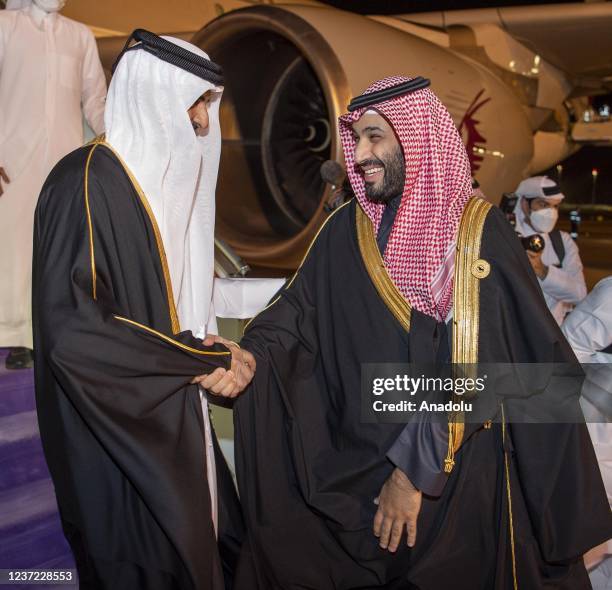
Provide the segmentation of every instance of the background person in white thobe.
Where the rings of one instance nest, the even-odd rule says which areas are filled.
[[[514,212],[516,219],[515,230],[525,237],[535,234],[541,235],[545,244],[544,249],[538,253],[527,251],[528,258],[537,276],[548,307],[560,325],[568,312],[586,296],[587,292],[582,265],[577,245],[568,233],[555,229],[558,218],[558,209],[564,197],[556,183],[546,176],[537,176],[522,180],[515,192],[519,197]]]
[[[7,10],[0,10],[0,166],[3,170],[0,180],[0,318],[0,347],[13,347],[6,367],[23,368],[31,363],[32,336],[30,311],[31,300],[32,237],[34,210],[43,182],[57,161],[83,143],[82,112],[96,135],[104,131],[103,119],[106,83],[93,34],[86,26],[58,14],[65,0],[8,0]]]
[[[582,406],[598,460],[610,504],[612,509],[612,425],[610,421],[612,417],[612,276],[600,281],[591,292],[569,315],[563,324],[562,329],[580,362],[584,364],[587,376],[583,389]],[[594,590],[612,589],[612,540],[591,550],[584,558]]]

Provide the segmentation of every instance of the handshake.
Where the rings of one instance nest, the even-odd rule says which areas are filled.
[[[197,376],[192,379],[191,383],[199,385],[213,394],[228,398],[235,398],[246,388],[253,378],[256,367],[256,361],[251,353],[241,348],[234,342],[223,338],[217,335],[208,335],[202,343],[206,346],[211,346],[216,343],[224,344],[230,350],[232,355],[231,366],[229,371],[222,367],[215,369],[212,373]]]

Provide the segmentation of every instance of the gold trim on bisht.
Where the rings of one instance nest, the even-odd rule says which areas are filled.
[[[357,202],[356,211],[356,225],[359,248],[367,271],[380,297],[406,331],[410,331],[411,306],[392,280],[388,273],[376,241],[371,220]]]
[[[92,156],[99,142],[95,140],[89,144],[93,146],[89,152],[86,160],[84,176],[84,196],[89,239],[90,259],[90,264],[92,276],[92,297],[95,301],[97,298],[97,277],[95,261],[93,227],[89,197],[89,167]]]
[[[513,590],[518,590],[518,584],[516,562],[516,555],[515,540],[513,516],[511,488],[509,460],[509,453],[507,450],[506,438],[507,434],[504,407],[502,403],[501,407],[502,421],[502,438],[504,450],[504,458],[505,474],[508,508],[509,526],[509,530],[511,549],[512,571],[513,577]]]
[[[180,325],[178,315],[176,308],[168,265],[162,238],[157,222],[149,203],[144,193],[137,180],[121,157],[110,144],[105,141],[105,136],[101,135],[91,142],[97,145],[103,145],[112,152],[122,166],[139,197],[152,225],[160,258],[166,289],[167,299],[171,322],[172,331],[175,335],[180,332]]]
[[[177,347],[195,354],[206,356],[225,356],[233,354],[229,351],[204,351],[191,347],[171,338],[164,334],[147,326],[121,316],[115,315],[113,317],[118,320],[143,330],[154,335],[167,342]]]
[[[482,234],[485,221],[492,205],[483,199],[473,196],[468,202],[463,212],[457,236],[453,292],[452,359],[453,366],[457,368],[474,367],[478,360],[479,328],[479,311],[480,281],[487,277],[490,271],[490,263],[480,257]],[[455,463],[454,457],[462,442],[465,428],[465,420],[462,412],[449,414],[449,435],[447,456],[444,463],[444,472],[450,473]]]

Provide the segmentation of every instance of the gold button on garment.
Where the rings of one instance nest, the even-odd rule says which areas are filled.
[[[490,264],[486,260],[482,259],[478,259],[472,263],[471,270],[472,275],[477,278],[480,279],[486,278],[490,273]]]

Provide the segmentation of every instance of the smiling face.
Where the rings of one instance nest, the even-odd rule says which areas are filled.
[[[402,148],[392,128],[383,116],[367,113],[352,125],[352,129],[355,142],[355,162],[358,169],[364,177],[366,195],[371,201],[385,203],[403,192],[405,179],[405,163]]]

